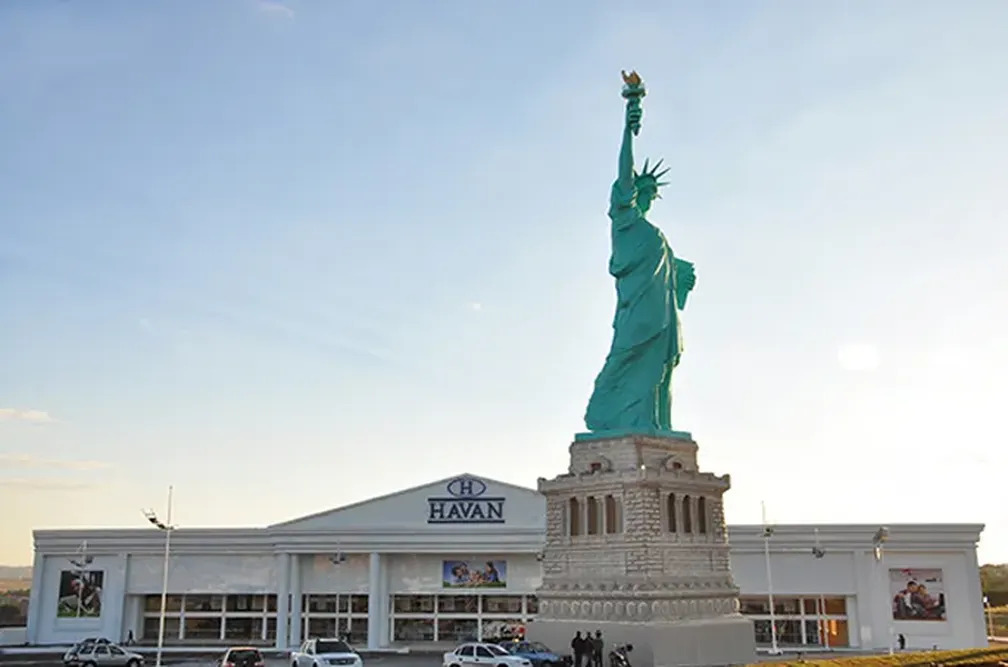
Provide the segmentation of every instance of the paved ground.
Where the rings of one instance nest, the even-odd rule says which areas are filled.
[[[439,667],[442,661],[438,655],[378,655],[364,657],[365,667]],[[59,654],[13,654],[0,654],[0,667],[63,667]],[[165,667],[218,667],[217,656],[197,657],[199,658],[164,655],[162,662]],[[266,667],[289,667],[288,659],[283,658],[267,658]],[[154,656],[149,656],[145,664],[150,667],[154,664]]]

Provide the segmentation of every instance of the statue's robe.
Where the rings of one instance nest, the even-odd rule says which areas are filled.
[[[678,363],[682,350],[682,344],[677,303],[682,307],[688,290],[686,280],[677,294],[677,276],[692,270],[692,264],[676,259],[663,233],[647,220],[636,204],[636,190],[625,191],[618,181],[613,184],[609,214],[612,224],[612,253],[608,270],[616,282],[617,300],[611,348],[598,378],[584,418],[589,431],[658,431],[672,428],[660,415],[668,413],[671,396],[668,388],[671,371]]]

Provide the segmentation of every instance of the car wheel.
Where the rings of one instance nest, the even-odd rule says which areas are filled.
[[[135,659],[130,659],[127,663],[127,667],[139,667],[139,661]]]
[[[448,667],[460,667],[460,665],[456,664],[452,664]]]
[[[92,661],[88,661],[81,664],[81,667],[97,667],[96,663]]]

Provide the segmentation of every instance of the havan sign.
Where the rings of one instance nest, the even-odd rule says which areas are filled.
[[[503,512],[505,497],[486,497],[487,485],[477,478],[465,476],[451,480],[446,486],[447,496],[428,498],[428,524],[500,524],[505,523]]]

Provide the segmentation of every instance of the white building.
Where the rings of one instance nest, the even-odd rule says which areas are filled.
[[[279,648],[297,645],[303,638],[348,633],[355,644],[372,648],[430,642],[451,642],[493,634],[502,624],[523,624],[534,619],[537,609],[535,593],[541,577],[538,555],[545,539],[545,501],[535,490],[465,475],[264,528],[179,529],[172,532],[167,603],[166,642],[203,645],[252,641]],[[986,645],[976,546],[983,526],[972,525],[891,525],[881,554],[871,542],[878,525],[776,526],[769,543],[776,626],[780,645],[880,648],[902,633],[910,647],[960,648]],[[151,643],[156,639],[163,577],[165,532],[152,528],[105,530],[37,530],[28,629],[29,644],[62,644],[94,635]],[[754,619],[758,644],[768,644],[770,621],[763,530],[760,526],[730,526],[731,568],[741,592],[741,611]],[[896,611],[920,615],[928,620],[895,620]],[[82,578],[78,564],[84,554],[91,559]],[[80,593],[72,586],[80,578],[90,583]],[[605,541],[604,533],[571,538]],[[823,555],[813,556],[817,533]]]

